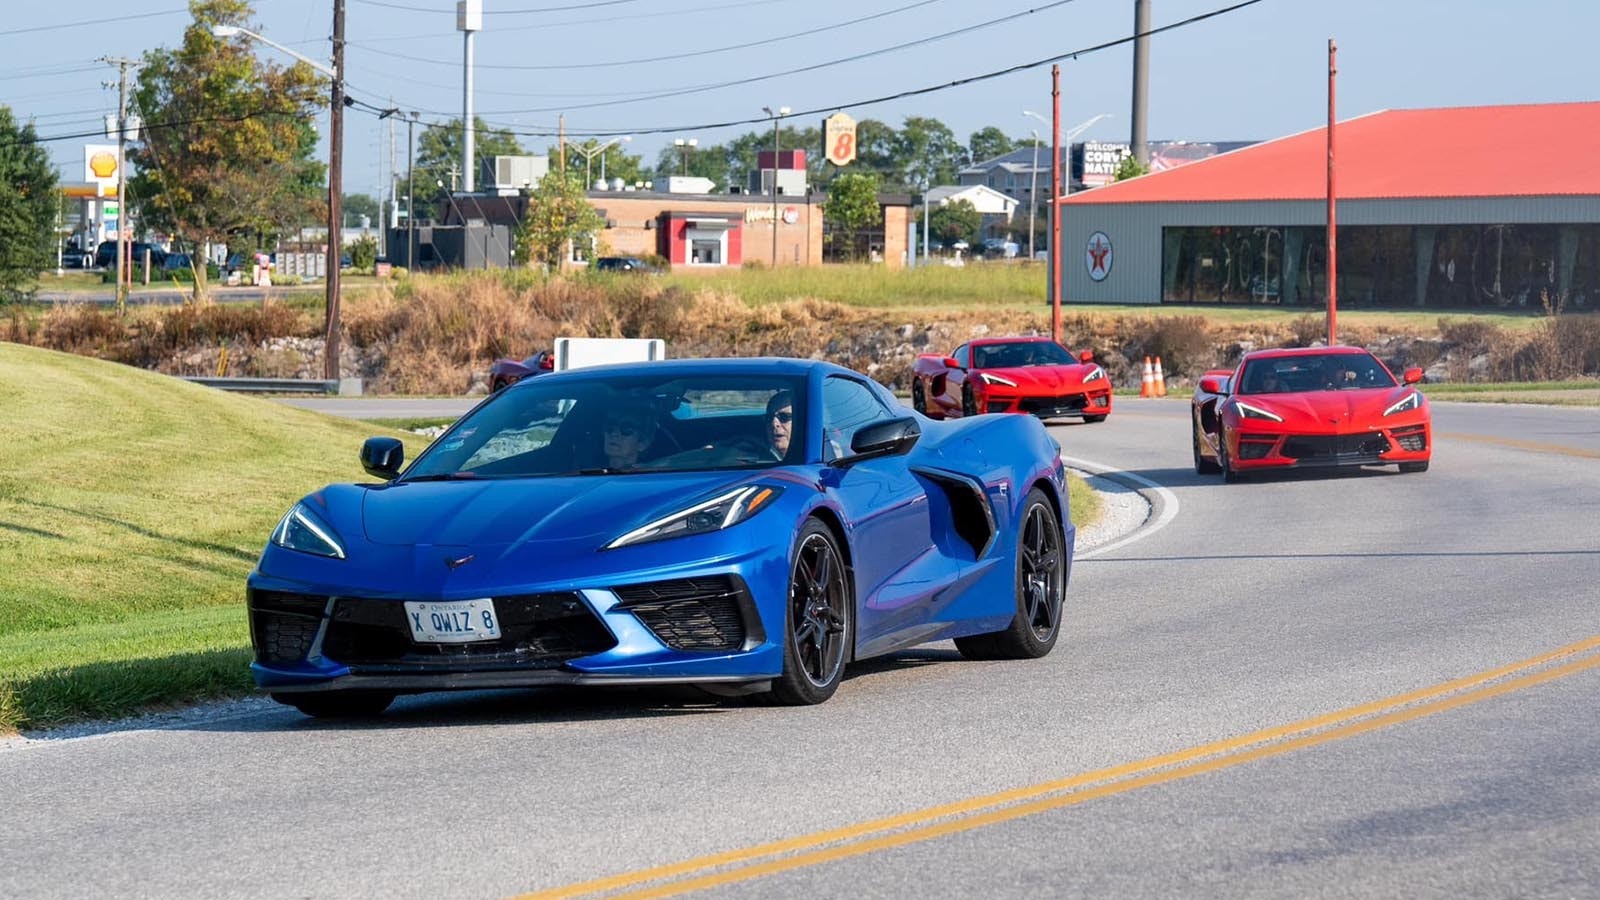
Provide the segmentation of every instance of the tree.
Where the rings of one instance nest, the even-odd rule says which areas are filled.
[[[366,216],[376,227],[380,226],[383,218],[381,208],[378,200],[370,195],[363,193],[343,194],[342,208],[347,223],[359,223],[362,216]]]
[[[959,241],[965,241],[970,245],[977,241],[981,226],[982,216],[970,201],[963,199],[958,199],[937,207],[932,211],[929,222],[930,235],[948,247]]]
[[[253,9],[247,0],[190,0],[192,22],[185,31],[181,48],[147,51],[134,96],[134,108],[145,120],[141,143],[133,146],[128,156],[140,173],[131,181],[129,202],[141,197],[140,214],[145,225],[175,234],[195,243],[224,242],[242,233],[275,231],[314,215],[324,204],[318,201],[318,189],[325,184],[325,167],[313,160],[317,137],[310,118],[321,103],[324,82],[304,63],[285,68],[260,60],[244,36],[222,40],[210,31],[216,24],[249,27]],[[204,298],[207,286],[204,256],[191,254],[196,300]]]
[[[825,222],[835,227],[834,236],[845,234],[850,235],[843,254],[848,259],[854,258],[856,247],[855,235],[862,229],[876,225],[882,221],[882,209],[877,200],[879,178],[873,173],[846,173],[837,176],[830,182],[828,195],[822,205]]]
[[[897,161],[902,167],[904,182],[907,186],[954,184],[958,170],[965,164],[967,150],[957,141],[951,129],[936,118],[912,116],[906,118],[897,140]]]
[[[620,142],[610,145],[601,153],[595,153],[593,148],[600,146],[604,141],[592,138],[584,141],[568,141],[567,167],[582,176],[586,167],[593,181],[598,181],[603,172],[608,182],[620,177],[628,186],[644,178],[643,157],[628,154]],[[552,144],[547,150],[552,170],[558,167],[560,148]],[[593,161],[586,166],[585,156],[578,149],[586,150],[594,155]]]
[[[1120,181],[1146,174],[1150,171],[1148,166],[1141,164],[1135,156],[1129,154],[1120,161],[1114,175],[1114,181]]]
[[[445,124],[425,127],[418,139],[414,178],[418,197],[431,196],[438,187],[448,191],[459,190],[464,178],[461,172],[463,130],[460,117]],[[525,155],[525,151],[510,130],[492,130],[480,117],[474,116],[474,181],[481,181],[482,159],[500,155]],[[552,155],[550,167],[555,168],[556,160]]]
[[[24,286],[36,281],[40,270],[52,264],[55,245],[54,227],[57,214],[56,174],[48,153],[38,142],[33,125],[18,127],[9,106],[0,105],[0,300],[25,297]]]
[[[989,126],[970,134],[968,145],[970,163],[974,164],[995,158],[1011,152],[1016,148],[1016,144],[999,127]]]
[[[605,223],[598,213],[586,200],[582,170],[569,166],[565,174],[555,170],[550,171],[528,195],[528,209],[518,233],[518,244],[528,261],[555,270],[562,266],[568,244],[586,245],[604,228]]]

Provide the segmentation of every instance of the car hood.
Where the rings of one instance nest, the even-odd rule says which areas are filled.
[[[361,528],[367,540],[380,545],[443,545],[487,548],[541,542],[599,541],[609,539],[725,488],[749,480],[760,473],[734,472],[661,474],[432,482],[400,482],[364,491],[360,501]]]
[[[1283,416],[1285,425],[1300,427],[1343,427],[1353,425],[1364,426],[1379,422],[1387,408],[1416,390],[1410,386],[1380,388],[1314,391],[1310,392],[1238,396],[1239,401]]]
[[[1034,388],[1048,390],[1080,386],[1087,375],[1099,366],[1092,364],[1073,364],[1071,365],[1048,365],[1002,368],[990,368],[975,370],[982,373],[998,376],[1014,382],[1021,388]]]

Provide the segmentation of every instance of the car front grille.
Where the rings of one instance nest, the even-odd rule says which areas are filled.
[[[1388,441],[1380,432],[1330,436],[1291,436],[1285,443],[1282,451],[1283,455],[1303,461],[1354,461],[1364,459],[1374,459],[1390,449]]]
[[[1400,449],[1411,452],[1419,452],[1427,449],[1427,442],[1425,428],[1420,425],[1396,429],[1392,433],[1392,437]]]
[[[1023,398],[1019,405],[1019,411],[1036,415],[1040,413],[1051,414],[1062,414],[1082,411],[1087,404],[1086,395],[1079,393],[1054,397],[1045,397]]]
[[[509,666],[541,668],[558,666],[567,661],[611,649],[617,640],[574,592],[497,596],[493,601],[502,637],[494,640],[457,643],[420,643],[413,641],[402,600],[337,597],[321,653],[330,660],[370,671],[400,668],[490,669]]]
[[[663,644],[675,650],[728,651],[740,649],[752,638],[757,641],[765,639],[747,589],[739,578],[729,575],[673,580],[614,588],[621,608],[636,616]]]
[[[1250,433],[1240,435],[1238,456],[1242,460],[1252,460],[1263,459],[1269,455],[1279,439],[1281,435],[1273,434]]]
[[[253,590],[248,592],[249,619],[252,638],[258,662],[264,665],[282,665],[303,661],[313,645],[327,602],[327,597],[273,591]]]

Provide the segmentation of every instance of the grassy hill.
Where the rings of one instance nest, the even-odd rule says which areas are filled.
[[[291,408],[268,400],[232,395],[119,364],[7,343],[0,347],[0,595],[0,732],[248,689],[248,631],[242,607],[244,582],[271,528],[295,499],[327,482],[365,479],[356,457],[361,439],[384,429]]]

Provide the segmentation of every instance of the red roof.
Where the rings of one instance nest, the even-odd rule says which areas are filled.
[[[1380,111],[1338,123],[1336,133],[1336,188],[1339,199],[1441,198],[1600,195],[1600,154],[1584,150],[1600,144],[1600,102]],[[1326,127],[1251,146],[1164,171],[1072,195],[1063,204],[1088,205],[1112,203],[1307,200],[1326,198]]]

